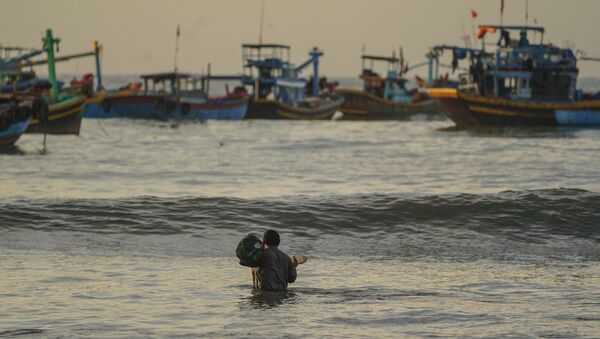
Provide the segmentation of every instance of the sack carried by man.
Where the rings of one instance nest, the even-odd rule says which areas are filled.
[[[252,267],[257,267],[264,253],[263,245],[261,240],[257,236],[253,234],[249,234],[240,241],[236,249],[236,256],[240,259],[239,263],[243,266]]]

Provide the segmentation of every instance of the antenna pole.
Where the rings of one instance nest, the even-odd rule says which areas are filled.
[[[499,0],[501,1],[500,6],[500,18],[501,26],[503,26],[504,7],[505,3],[504,0]]]
[[[174,72],[177,73],[178,69],[177,65],[179,48],[180,27],[179,25],[177,26],[176,37],[175,53],[174,60]]]
[[[263,0],[262,3],[261,13],[260,26],[259,36],[258,43],[261,44],[263,43],[263,36],[264,20],[264,16],[266,0]]]

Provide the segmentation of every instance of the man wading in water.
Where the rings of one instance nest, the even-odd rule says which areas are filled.
[[[286,291],[288,283],[293,283],[296,279],[297,275],[296,266],[304,263],[308,260],[304,255],[299,263],[295,256],[290,257],[282,251],[278,249],[280,242],[280,237],[277,231],[269,230],[263,234],[263,241],[264,253],[259,262],[257,267],[252,268],[252,272],[254,288],[261,291],[277,292]]]

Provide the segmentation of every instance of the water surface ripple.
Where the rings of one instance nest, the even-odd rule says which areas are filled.
[[[16,152],[0,155],[0,337],[129,337],[366,337],[597,337],[600,332],[600,162],[600,130],[564,129],[487,129],[464,131],[446,130],[451,123],[440,118],[432,121],[422,118],[404,122],[369,123],[264,121],[218,122],[180,124],[117,119],[108,121],[84,120],[81,137],[48,136],[46,152],[41,152],[42,135],[24,135]],[[259,233],[269,228],[280,230],[284,252],[310,256],[309,263],[300,267],[298,280],[286,294],[252,293],[249,269],[239,266],[233,252],[240,238],[251,232]]]

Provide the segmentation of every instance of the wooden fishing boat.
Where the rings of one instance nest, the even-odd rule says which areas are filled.
[[[28,127],[26,133],[66,134],[70,134],[79,135],[84,107],[87,99],[87,95],[66,92],[59,94],[56,100],[49,99],[51,98],[46,96],[46,107],[39,109],[34,112],[34,117]]]
[[[290,63],[290,46],[278,44],[243,44],[242,49],[244,74],[241,78],[243,85],[252,87],[253,98],[249,105],[246,119],[281,119],[304,120],[330,120],[339,109],[344,100],[343,96],[337,93],[319,92],[319,59],[324,53],[315,48],[309,52],[310,58],[299,66],[295,66]],[[313,73],[310,83],[298,77],[299,72],[312,65]]]
[[[348,89],[337,89],[336,92],[342,95],[345,100],[339,110],[344,114],[340,120],[403,120],[408,119],[412,116],[421,114],[438,116],[441,112],[438,105],[432,100],[423,96],[423,99],[418,99],[410,103],[387,100],[368,92],[362,90]]]
[[[13,92],[11,96],[18,98],[40,98],[44,100],[33,100],[36,104],[31,110],[33,117],[26,129],[26,133],[73,134],[79,135],[83,109],[88,96],[92,93],[91,87],[75,86],[63,89],[56,77],[56,62],[69,60],[75,58],[96,55],[98,61],[99,47],[96,42],[94,51],[56,58],[54,52],[60,40],[53,37],[52,30],[48,29],[43,40],[44,44],[42,50],[35,50],[1,64],[5,67],[0,67],[0,71],[5,70],[11,71]],[[35,77],[35,73],[31,72],[30,77],[24,77],[23,66],[47,65],[48,69],[48,81],[43,81]],[[43,52],[47,53],[47,59],[34,61],[28,59]]]
[[[247,110],[249,97],[244,93],[235,93],[220,97],[207,97],[205,90],[196,87],[199,79],[189,74],[172,72],[146,75],[141,76],[144,83],[143,90],[129,95],[116,95],[107,97],[103,102],[105,109],[113,111],[115,116],[142,119],[177,120],[240,120],[244,118]]]
[[[402,58],[394,56],[390,57],[367,55],[362,55],[362,70],[360,78],[363,82],[363,90],[338,88],[335,92],[343,95],[345,100],[340,109],[343,114],[342,120],[405,120],[416,114],[439,115],[440,111],[437,105],[424,94],[417,89],[409,91],[406,87],[407,80],[401,76],[408,70]],[[385,78],[375,71],[375,63],[385,63],[387,67],[387,74]]]
[[[586,100],[567,102],[525,102],[485,96],[456,89],[431,89],[427,92],[437,100],[443,110],[456,125],[465,127],[481,125],[494,126],[549,126],[568,125],[573,126],[600,125],[600,100]]]
[[[52,36],[52,30],[48,29],[44,38],[44,50],[48,56],[48,60],[42,60],[39,64],[47,63],[48,67],[49,79],[51,86],[49,94],[43,96],[46,105],[39,105],[40,108],[34,111],[34,118],[27,129],[27,133],[68,134],[72,134],[79,135],[81,124],[83,110],[87,97],[82,89],[78,87],[59,90],[56,75],[56,60],[54,51],[60,40]]]
[[[458,88],[433,88],[427,90],[428,95],[438,102],[444,113],[460,127],[479,126],[541,126],[576,125],[581,126],[600,125],[600,100],[595,96],[584,95],[576,86],[578,73],[577,60],[572,50],[559,48],[552,45],[543,43],[544,28],[527,26],[488,26],[480,26],[478,37],[482,39],[488,33],[500,31],[501,36],[496,53],[481,51],[452,52],[456,60],[456,55],[473,60],[468,74],[464,74]],[[530,44],[528,38],[530,32],[539,33],[541,41],[537,44]],[[510,31],[519,31],[521,38],[511,40]]]
[[[174,72],[170,72],[142,75],[143,87],[135,86],[129,86],[118,91],[106,92],[91,101],[89,117],[125,117],[139,119],[177,120],[194,120],[198,121],[211,120],[240,120],[244,118],[247,111],[249,96],[244,92],[236,92],[218,97],[211,97],[208,92],[208,87],[205,87],[205,81],[201,81],[202,87],[198,87],[201,78],[188,74],[178,72],[177,63],[177,57],[179,42],[180,30],[177,26]]]
[[[26,102],[37,102],[32,109],[33,117],[27,128],[27,133],[68,134],[79,134],[80,129],[83,106],[88,98],[83,92],[81,88],[63,88],[60,86],[54,101],[48,91],[51,87],[51,82],[46,80],[33,78],[25,81],[28,84],[24,85],[17,76],[13,79],[15,87],[21,88],[21,90],[10,94],[2,94],[1,97],[15,99]]]
[[[332,94],[318,98],[318,101],[311,106],[310,100],[303,105],[290,105],[279,101],[264,99],[252,99],[249,104],[247,119],[280,119],[303,120],[330,120],[339,109],[344,100],[344,96]]]

